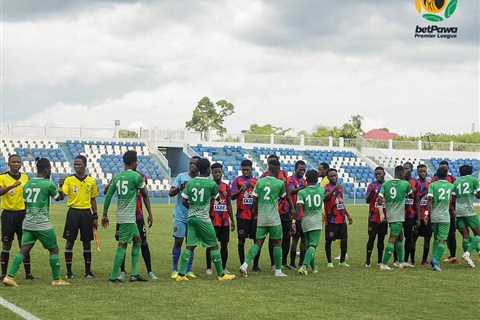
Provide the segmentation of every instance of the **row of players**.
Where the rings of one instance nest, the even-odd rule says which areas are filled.
[[[175,196],[181,192],[181,201],[176,204],[172,276],[179,282],[196,276],[191,271],[194,247],[201,244],[207,247],[207,266],[213,261],[220,280],[232,280],[234,276],[225,271],[228,253],[229,227],[235,228],[230,199],[237,199],[237,217],[241,271],[246,275],[248,265],[254,260],[254,269],[258,269],[258,255],[265,238],[269,233],[271,253],[276,276],[286,276],[281,270],[288,256],[281,251],[288,251],[290,234],[294,234],[290,267],[294,268],[297,242],[304,243],[298,271],[306,275],[308,267],[315,271],[315,252],[319,242],[325,210],[326,243],[325,247],[329,267],[333,267],[331,256],[331,243],[338,238],[341,244],[340,264],[346,267],[347,233],[346,220],[352,222],[343,202],[343,189],[337,182],[336,170],[327,168],[325,164],[320,165],[322,181],[318,186],[318,173],[314,170],[308,171],[304,180],[305,164],[300,160],[295,166],[295,174],[287,179],[276,156],[270,156],[268,160],[269,169],[258,182],[251,175],[251,161],[242,161],[242,176],[233,181],[231,188],[221,181],[223,170],[220,164],[212,165],[213,180],[207,179],[210,175],[210,165],[207,159],[192,158],[189,172],[179,175],[169,194]],[[71,270],[72,249],[79,230],[84,247],[85,277],[92,277],[90,243],[93,238],[92,227],[96,228],[96,186],[85,172],[86,159],[80,156],[75,159],[75,174],[62,183],[59,193],[49,180],[50,164],[47,159],[40,159],[37,163],[38,178],[21,185],[26,176],[19,173],[21,160],[17,155],[9,158],[10,171],[2,175],[0,194],[8,195],[2,202],[2,238],[4,246],[2,253],[2,274],[5,274],[8,262],[8,252],[15,233],[22,234],[22,249],[3,281],[7,285],[16,285],[14,278],[22,260],[25,264],[27,278],[32,278],[29,265],[29,252],[37,238],[50,252],[50,261],[54,280],[52,284],[67,284],[59,278],[58,248],[55,233],[48,220],[49,195],[59,200],[67,195],[69,210],[65,227],[67,277],[73,277]],[[395,179],[383,184],[384,172],[382,168],[375,169],[377,180],[368,187],[367,200],[370,204],[369,227],[369,240],[367,246],[367,266],[370,266],[370,257],[374,240],[378,235],[379,261],[386,227],[385,216],[391,229],[389,242],[379,269],[390,270],[387,264],[396,248],[400,267],[412,266],[404,261],[403,228],[408,229],[409,212],[404,210],[410,206],[416,207],[419,224],[427,238],[431,225],[435,231],[434,256],[431,261],[433,269],[439,271],[444,244],[450,225],[445,226],[446,214],[450,222],[449,203],[456,203],[463,213],[457,212],[459,227],[465,239],[465,259],[470,266],[474,266],[468,254],[478,249],[479,223],[473,207],[473,194],[480,195],[478,181],[471,176],[471,166],[461,167],[463,179],[459,179],[456,190],[448,181],[448,168],[441,165],[436,175],[440,180],[429,188],[426,184],[426,167],[419,166],[419,181],[405,182],[405,167],[395,168]],[[139,274],[138,259],[141,250],[151,279],[157,278],[151,270],[150,255],[144,232],[142,198],[148,212],[148,225],[152,226],[153,221],[143,176],[136,172],[137,160],[136,153],[131,151],[124,155],[125,171],[114,178],[106,195],[102,225],[108,227],[107,213],[113,193],[117,193],[119,204],[117,212],[117,239],[119,243],[110,280],[116,282],[122,281],[120,270],[125,258],[126,244],[133,239],[131,281],[145,281]],[[255,238],[255,243],[245,259],[244,244],[247,237]],[[188,231],[187,249],[182,253],[179,273],[177,268],[182,242]],[[26,203],[27,213],[10,209],[13,203]],[[419,197],[417,182],[429,193]],[[411,246],[406,245],[407,253],[413,258]],[[471,228],[475,236],[470,238],[467,227]],[[222,246],[219,253],[217,238]],[[9,178],[16,181],[9,184]],[[23,227],[18,226],[23,219]]]

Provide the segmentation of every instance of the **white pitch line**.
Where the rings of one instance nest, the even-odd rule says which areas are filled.
[[[26,320],[41,320],[41,319],[37,317],[23,309],[8,301],[0,297],[0,306],[2,306],[19,316]]]

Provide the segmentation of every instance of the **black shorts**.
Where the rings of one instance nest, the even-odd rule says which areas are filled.
[[[230,237],[230,227],[226,226],[222,226],[224,227],[214,227],[217,239],[220,242],[227,242],[228,244]]]
[[[93,217],[90,209],[81,209],[69,208],[67,214],[66,221],[63,234],[64,239],[70,242],[74,242],[76,240],[79,230],[80,232],[80,238],[82,242],[88,242],[94,240],[93,231]]]
[[[252,219],[250,220],[237,218],[237,230],[238,238],[249,238],[255,240],[256,236],[257,221],[256,219]]]
[[[418,236],[421,237],[432,237],[433,232],[432,228],[432,224],[429,222],[428,224],[420,223],[422,224],[418,227],[417,228]]]
[[[2,242],[10,242],[14,240],[14,237],[17,233],[17,240],[21,243],[22,231],[22,227],[23,221],[25,217],[26,212],[24,210],[20,211],[3,210],[1,216],[1,230]]]
[[[294,235],[292,236],[295,238],[299,238],[304,239],[304,235],[302,225],[301,220],[296,220],[296,224],[295,222],[296,227],[296,231]]]
[[[330,224],[330,223],[326,225],[325,232],[325,239],[328,240],[336,240],[347,239],[348,237],[348,233],[347,226],[345,223],[339,224]]]
[[[143,242],[146,241],[147,237],[147,232],[144,219],[140,219],[142,220],[136,220],[137,227],[139,231],[141,241]],[[119,224],[116,224],[116,228],[115,237],[116,241],[119,241],[119,233],[118,235],[119,228]]]
[[[373,235],[384,236],[387,234],[388,230],[388,223],[385,221],[381,223],[376,223],[369,221],[368,224],[368,235],[371,236]]]

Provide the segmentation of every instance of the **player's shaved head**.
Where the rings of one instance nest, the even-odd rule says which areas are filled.
[[[399,165],[400,166],[396,166],[394,170],[394,174],[396,179],[404,179],[405,173],[405,168],[403,166]]]
[[[437,174],[436,174],[439,179],[446,179],[448,175],[448,167],[444,166],[440,166],[437,170]]]
[[[473,172],[473,167],[471,165],[465,164],[467,165],[463,165],[459,168],[460,176],[464,176],[471,175]]]
[[[205,158],[202,158],[197,161],[199,172],[202,177],[206,177],[209,176],[210,172],[210,162],[209,160]]]
[[[319,179],[318,171],[311,169],[312,170],[308,170],[305,175],[306,176],[306,180],[308,184],[313,185],[318,183],[318,177]]]

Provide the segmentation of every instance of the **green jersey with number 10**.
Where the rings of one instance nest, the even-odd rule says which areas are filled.
[[[432,183],[429,188],[428,197],[432,199],[432,206],[431,219],[432,223],[450,223],[450,216],[449,211],[451,195],[454,187],[454,185],[445,180],[439,180]]]
[[[303,208],[304,216],[301,222],[303,231],[306,232],[313,230],[322,230],[323,216],[323,206],[325,194],[324,189],[319,185],[312,185],[306,187],[298,192],[297,200],[297,204],[302,204]]]
[[[258,208],[258,215],[257,226],[274,226],[281,225],[280,215],[278,209],[278,200],[286,196],[286,192],[285,185],[283,181],[270,176],[259,179],[257,182],[253,194],[257,198]]]
[[[456,196],[456,216],[458,217],[473,216],[477,215],[474,207],[475,196],[480,190],[479,180],[470,175],[467,176],[462,176],[457,179],[454,184],[454,189],[451,194]]]

